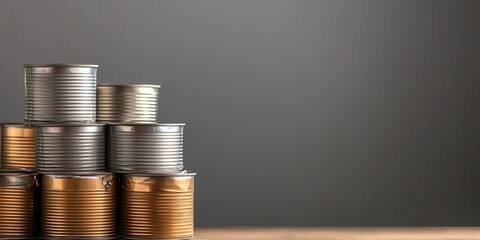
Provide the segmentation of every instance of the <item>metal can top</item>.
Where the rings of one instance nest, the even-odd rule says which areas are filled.
[[[183,123],[113,123],[115,124],[110,124],[108,125],[117,126],[128,126],[149,127],[166,126],[184,126],[187,124]]]
[[[160,88],[161,86],[162,85],[146,84],[98,84],[97,87],[114,88],[140,88],[144,87],[153,88]]]
[[[169,174],[123,174],[122,188],[125,190],[130,191],[146,192],[159,191],[184,192],[189,192],[193,191],[194,185],[193,180],[196,173],[192,172],[183,172],[185,173]]]
[[[110,189],[114,183],[114,179],[115,177],[114,173],[106,172],[77,173],[73,172],[67,172],[63,173],[55,173],[43,175],[43,181],[42,188],[48,190],[65,190],[72,191],[89,190],[93,190]]]
[[[26,64],[22,65],[26,68],[41,67],[53,67],[57,68],[62,67],[84,67],[95,68],[99,67],[99,65],[93,64],[69,64],[57,63],[53,63],[51,64]]]
[[[185,125],[185,123],[174,123],[170,124],[164,123],[160,124],[160,123],[153,124],[145,123],[121,123],[117,124],[111,124],[110,126],[116,130],[116,131],[123,132],[128,132],[149,133],[153,133],[174,132],[179,132]]]
[[[0,187],[16,187],[27,188],[35,186],[38,186],[38,182],[36,178],[36,177],[40,174],[29,171],[18,171],[1,169],[0,172]]]
[[[34,126],[21,123],[3,123],[5,124],[1,124],[2,132],[2,134],[10,136],[25,137],[34,137]]]
[[[10,128],[33,128],[33,126],[31,125],[26,124],[22,123],[2,123],[1,126],[7,128],[7,127]]]
[[[34,126],[37,128],[41,128],[42,132],[63,133],[76,133],[97,132],[106,127],[106,124],[100,124],[94,123],[90,124],[70,123],[57,123],[53,124],[49,123],[47,124],[39,124]]]
[[[128,177],[143,178],[141,177],[150,178],[194,178],[192,177],[196,176],[196,172],[192,172],[182,171],[184,172],[176,173],[127,173],[123,174],[123,176]]]

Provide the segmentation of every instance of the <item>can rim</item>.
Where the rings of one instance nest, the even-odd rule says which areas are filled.
[[[39,173],[32,170],[26,169],[0,169],[0,176],[17,176],[21,175],[30,176],[35,176],[40,175]]]
[[[80,123],[74,122],[68,123],[64,122],[66,123],[42,123],[36,124],[33,126],[38,127],[87,127],[102,126],[106,126],[106,124],[100,123]]]
[[[100,65],[92,64],[70,64],[56,63],[53,63],[49,64],[24,64],[23,66],[24,68],[37,67],[87,67],[98,68],[99,66]]]
[[[2,122],[1,127],[8,127],[25,128],[34,128],[34,126],[29,124],[23,123],[3,123]]]
[[[126,88],[133,87],[131,88],[138,87],[143,87],[158,88],[156,89],[161,88],[161,85],[149,84],[111,84],[108,83],[104,84],[97,84],[97,88],[100,87],[113,87]]]
[[[96,172],[92,171],[93,172],[46,172],[42,173],[42,176],[52,178],[65,178],[69,179],[86,178],[92,178],[103,177],[109,175],[115,175],[115,173],[109,172]]]
[[[146,126],[144,127],[153,126],[184,126],[187,124],[183,123],[110,123],[107,125],[116,126]]]
[[[183,172],[177,173],[136,173],[123,173],[122,175],[126,176],[139,177],[183,177],[196,176],[197,173],[192,171],[187,171],[189,172],[181,173]]]

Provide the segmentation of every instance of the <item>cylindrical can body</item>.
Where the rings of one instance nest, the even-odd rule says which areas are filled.
[[[80,172],[105,171],[106,159],[106,126],[102,124],[86,124],[66,125],[62,124],[52,125],[39,125],[35,126],[36,149],[37,165],[37,171],[41,173],[66,172]]]
[[[69,64],[49,64],[45,65],[24,65],[25,71],[25,122],[30,123],[61,122],[79,122],[90,123],[96,121],[96,99],[97,65]]]
[[[122,179],[121,188],[121,218],[120,233],[122,237],[130,239],[188,239],[193,238],[194,222],[194,173],[187,174],[159,175],[125,174]]]
[[[109,173],[75,174],[46,175],[43,176],[42,191],[42,221],[41,228],[43,237],[49,239],[113,239],[117,236],[116,217],[116,178],[113,174]]]
[[[153,123],[157,122],[157,112],[159,85],[119,85],[101,84],[97,86],[97,122],[104,123]]]
[[[109,126],[109,150],[108,165],[109,171],[123,173],[177,173],[183,171],[183,136],[184,124],[132,124],[130,125],[113,125]]]
[[[38,237],[39,229],[37,218],[37,213],[39,209],[38,203],[39,187],[38,179],[36,174],[32,173],[4,172],[0,172],[0,239],[32,239]]]
[[[1,169],[20,169],[35,170],[36,163],[35,152],[35,134],[34,127],[22,124],[2,124],[1,131],[1,159]]]

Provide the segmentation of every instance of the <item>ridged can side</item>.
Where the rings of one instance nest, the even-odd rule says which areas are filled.
[[[109,144],[108,168],[110,172],[127,173],[178,173],[184,170],[183,159],[183,134],[185,124],[133,124],[129,125],[109,125]]]
[[[21,124],[1,124],[1,169],[19,169],[34,170],[36,169],[35,146],[35,134],[34,127],[32,126]]]
[[[71,125],[60,124],[56,125],[35,125],[36,153],[37,160],[36,163],[37,171],[41,173],[70,172],[82,172],[105,171],[106,165],[106,126],[102,124],[79,124]]]
[[[194,173],[188,174],[164,175],[128,174],[123,175],[121,186],[121,214],[120,235],[126,239],[192,239],[194,235]]]
[[[0,239],[33,239],[37,237],[39,233],[39,223],[37,218],[39,209],[39,183],[37,178],[37,174],[33,173],[3,172],[3,170],[0,174]]]
[[[153,123],[157,122],[157,111],[158,105],[159,85],[122,85],[100,84],[97,87],[97,122],[102,123]]]
[[[48,239],[115,239],[117,236],[117,214],[116,216],[117,204],[116,195],[117,189],[116,176],[111,173],[84,173],[80,174],[72,173],[68,173],[62,174],[60,173],[55,175],[44,175],[42,189],[42,209],[41,220],[42,237]]]
[[[65,64],[29,65],[24,65],[25,81],[25,123],[32,123],[61,122],[75,122],[92,123],[96,121],[96,96],[97,74],[97,65]]]

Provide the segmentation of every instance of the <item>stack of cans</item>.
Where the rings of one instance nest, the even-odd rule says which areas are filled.
[[[126,239],[193,239],[194,173],[185,171],[183,160],[183,123],[165,124],[157,122],[159,85],[97,85],[97,65],[73,64],[47,64],[43,65],[25,65],[25,123],[2,124],[1,142],[0,201],[0,221],[0,238],[28,239],[39,237],[46,239],[115,239],[119,236]]]

